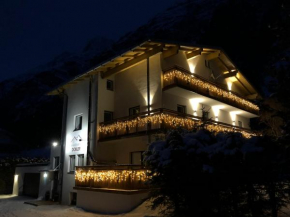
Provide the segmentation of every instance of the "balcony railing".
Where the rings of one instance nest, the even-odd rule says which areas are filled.
[[[248,100],[243,98],[244,97],[239,96],[235,93],[229,91],[224,88],[202,78],[197,75],[191,73],[186,70],[179,67],[175,67],[164,72],[163,86],[163,90],[165,90],[174,87],[180,87],[197,93],[217,100],[233,106],[250,112],[255,114],[259,114],[259,107],[253,103]]]
[[[75,187],[86,188],[111,189],[134,190],[146,189],[149,187],[147,182],[149,178],[150,180],[149,171],[138,165],[127,165],[129,166],[123,165],[125,166],[82,166],[76,167],[75,178]]]
[[[247,129],[220,122],[217,122],[210,119],[205,121],[203,121],[201,117],[176,112],[168,109],[160,108],[161,109],[151,110],[149,116],[147,112],[132,116],[128,116],[126,117],[113,120],[114,121],[100,123],[99,130],[99,141],[113,139],[129,136],[150,134],[157,133],[163,133],[170,129],[174,129],[180,127],[189,130],[197,129],[203,127],[211,131],[216,132],[241,132],[244,137],[248,138],[257,134]]]

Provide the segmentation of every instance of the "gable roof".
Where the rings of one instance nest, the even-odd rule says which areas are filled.
[[[218,48],[212,48],[200,46],[191,45],[183,43],[182,44],[162,41],[154,41],[148,40],[136,46],[131,48],[124,52],[92,68],[86,72],[63,84],[48,93],[48,95],[56,95],[73,85],[93,75],[100,73],[103,79],[117,73],[121,72],[137,64],[141,61],[146,59],[158,53],[162,53],[164,58],[169,57],[178,53],[178,51],[184,51],[186,56],[188,59],[205,53],[207,61],[215,61],[224,71],[224,77],[235,77],[241,87],[246,90],[249,96],[253,95],[252,98],[261,97],[256,90],[249,82],[245,77],[236,67],[230,59],[222,49]]]

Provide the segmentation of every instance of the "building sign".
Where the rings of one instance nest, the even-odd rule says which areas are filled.
[[[79,136],[74,136],[71,142],[72,150],[71,148],[72,152],[77,152],[81,150],[80,144],[82,140],[80,136],[78,135]]]
[[[80,151],[81,147],[73,147],[72,150],[72,152],[76,151]]]

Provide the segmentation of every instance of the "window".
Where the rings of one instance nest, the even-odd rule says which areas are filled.
[[[75,116],[75,131],[83,129],[82,128],[82,115],[79,115]]]
[[[206,111],[202,111],[202,119],[204,120],[208,120],[209,118],[209,113],[211,112]]]
[[[140,106],[136,106],[136,107],[129,108],[129,115],[131,116],[132,115],[136,115],[140,113]]]
[[[242,121],[238,121],[238,125],[239,127],[243,127],[243,125]]]
[[[112,84],[114,84],[112,80],[107,80],[107,90],[109,90],[113,91],[114,89],[114,85]]]
[[[110,121],[113,120],[113,112],[108,111],[104,111],[104,122]]]
[[[79,156],[78,154],[78,166],[84,166],[84,154],[80,154]]]
[[[60,158],[58,157],[54,157],[53,164],[53,169],[57,169],[55,168],[60,169],[58,167],[60,162]]]
[[[186,106],[182,105],[177,105],[177,111],[180,113],[186,113]]]
[[[131,152],[131,164],[138,165],[143,165],[143,151],[139,151],[135,152]]]
[[[70,162],[69,167],[69,172],[74,172],[75,170],[75,155],[70,155],[69,157],[70,159],[69,164]]]

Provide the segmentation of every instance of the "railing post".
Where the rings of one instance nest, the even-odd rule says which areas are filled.
[[[129,128],[126,124],[126,134],[129,134]]]
[[[136,124],[136,128],[135,129],[136,133],[138,133],[138,120],[137,118]]]

